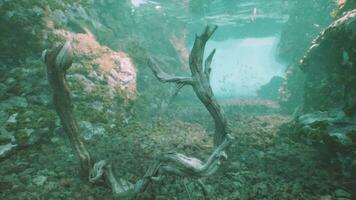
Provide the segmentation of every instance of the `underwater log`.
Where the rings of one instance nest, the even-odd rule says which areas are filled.
[[[116,196],[129,199],[138,199],[140,194],[145,191],[152,181],[162,180],[163,176],[171,175],[181,177],[202,177],[209,176],[215,173],[223,160],[228,159],[225,150],[230,144],[232,140],[231,136],[227,134],[227,123],[223,112],[216,100],[214,96],[209,82],[210,66],[215,50],[209,55],[205,62],[205,70],[202,61],[204,54],[204,49],[206,43],[217,27],[213,27],[207,26],[203,34],[196,37],[195,43],[190,56],[190,64],[192,77],[182,77],[172,76],[162,71],[157,65],[153,64],[153,59],[150,59],[150,66],[158,79],[163,82],[172,82],[177,84],[181,88],[186,85],[191,85],[199,98],[206,107],[214,119],[215,124],[214,151],[205,162],[193,157],[189,157],[179,153],[165,153],[158,157],[148,169],[143,177],[134,184],[122,179],[117,179],[114,173],[111,163],[105,160],[100,160],[92,164],[90,155],[83,142],[80,136],[80,131],[76,120],[73,113],[73,107],[71,99],[70,92],[65,76],[67,71],[72,64],[72,52],[71,45],[69,41],[56,47],[49,51],[45,50],[42,55],[47,68],[48,81],[52,89],[54,106],[72,146],[80,162],[83,174],[89,177],[89,182],[94,183],[99,183],[106,182]]]

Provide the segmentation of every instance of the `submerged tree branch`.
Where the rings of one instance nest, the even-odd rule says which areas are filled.
[[[219,27],[215,26],[208,26],[204,29],[206,30],[200,35],[196,35],[194,44],[189,57],[189,63],[191,71],[193,76],[198,73],[203,71],[203,63],[204,51],[206,43],[216,30]]]
[[[48,80],[52,89],[55,108],[73,149],[79,160],[83,174],[88,177],[89,182],[94,183],[106,182],[116,196],[132,199],[137,199],[140,193],[144,192],[153,181],[159,180],[168,175],[184,177],[199,177],[210,176],[216,171],[223,160],[227,159],[225,150],[231,142],[231,138],[226,132],[226,121],[223,113],[214,97],[206,74],[210,72],[210,64],[215,51],[207,58],[205,72],[198,69],[203,69],[202,62],[200,66],[200,60],[203,56],[204,48],[205,44],[217,27],[207,27],[201,36],[197,36],[193,50],[190,56],[191,60],[192,77],[180,77],[172,76],[162,71],[152,59],[150,59],[150,66],[156,77],[163,82],[172,82],[177,84],[179,89],[185,85],[189,85],[193,86],[195,92],[215,120],[215,134],[214,139],[215,149],[205,163],[193,157],[189,157],[178,153],[166,153],[159,157],[149,167],[144,176],[134,184],[122,179],[117,179],[114,173],[111,163],[105,160],[100,160],[93,165],[89,153],[81,139],[78,124],[73,114],[72,103],[68,86],[65,78],[66,72],[72,64],[72,51],[70,42],[58,46],[49,51],[45,50],[43,53],[43,60],[47,67],[47,72]]]
[[[132,190],[133,190],[133,185],[127,181],[121,180],[117,181],[115,177],[110,163],[104,160],[101,160],[92,166],[90,155],[81,138],[78,124],[73,114],[72,103],[68,86],[65,78],[66,70],[68,70],[72,63],[72,50],[69,42],[67,42],[63,45],[59,45],[52,50],[43,52],[43,60],[47,67],[47,77],[53,92],[53,100],[57,114],[60,118],[63,127],[69,138],[72,147],[80,161],[82,171],[85,176],[88,177],[90,182],[95,183],[107,181],[116,195],[121,196],[127,196],[126,192]]]
[[[213,57],[215,53],[215,48],[208,56],[205,61],[205,68],[203,62],[205,46],[208,40],[216,30],[218,26],[207,26],[202,34],[196,36],[192,51],[191,52],[189,58],[189,62],[190,70],[192,75],[188,78],[184,78],[184,80],[194,80],[193,84],[190,84],[193,88],[196,94],[200,100],[205,106],[214,120],[215,125],[214,144],[215,148],[219,146],[224,140],[227,134],[227,121],[223,112],[220,106],[216,100],[213,94],[209,79],[210,79],[211,65]],[[178,82],[179,78],[177,77],[174,79],[175,76],[170,75],[162,71],[160,67],[150,58],[149,65],[157,79],[162,82]],[[166,81],[169,80],[175,80],[173,81]]]
[[[66,42],[65,45],[61,45],[56,47],[50,52],[44,52],[43,57],[44,62],[47,66],[47,75],[49,83],[53,91],[53,102],[58,115],[59,115],[62,125],[69,138],[72,147],[80,161],[82,172],[87,176],[89,175],[91,164],[89,153],[85,147],[80,137],[79,132],[78,124],[75,119],[73,113],[71,100],[70,93],[65,77],[66,70],[71,66],[72,62],[72,50],[69,42]]]
[[[151,69],[156,77],[160,81],[166,83],[166,82],[170,82],[178,84],[189,85],[193,85],[194,83],[194,79],[190,77],[175,76],[173,75],[168,74],[161,69],[157,64],[157,63],[153,58],[149,58],[148,61],[148,65]]]

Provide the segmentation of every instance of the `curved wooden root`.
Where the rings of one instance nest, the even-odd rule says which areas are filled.
[[[226,156],[225,150],[230,144],[233,139],[228,134],[226,138],[221,145],[217,147],[205,163],[193,157],[188,157],[182,154],[176,153],[168,153],[158,158],[156,162],[150,166],[146,173],[144,177],[136,183],[134,192],[137,194],[144,191],[151,182],[158,180],[162,180],[164,176],[171,175],[181,177],[194,178],[206,177],[211,175],[215,173],[219,167],[222,161],[227,159],[227,154]]]
[[[214,142],[215,150],[206,162],[205,164],[201,161],[195,158],[188,157],[181,154],[174,153],[165,155],[160,158],[159,171],[162,174],[171,174],[183,177],[199,177],[212,175],[218,168],[222,159],[227,157],[224,150],[227,148],[231,140],[231,136],[227,134],[227,121],[223,111],[215,98],[209,81],[210,77],[212,59],[216,51],[215,49],[209,54],[204,63],[203,62],[205,47],[206,44],[209,39],[216,30],[218,26],[207,26],[201,35],[196,35],[194,45],[189,57],[189,64],[191,73],[191,77],[183,77],[171,75],[163,71],[154,60],[152,57],[148,61],[148,65],[151,69],[158,80],[164,83],[168,82],[177,84],[177,90],[174,94],[173,98],[176,96],[180,89],[186,85],[192,86],[196,95],[210,113],[214,120],[215,125]]]
[[[214,141],[215,147],[214,151],[205,163],[196,158],[190,157],[177,153],[168,153],[161,156],[149,167],[145,174],[140,180],[133,184],[125,180],[116,178],[111,165],[108,161],[100,160],[92,165],[90,156],[80,136],[78,124],[73,114],[70,92],[65,77],[66,72],[72,64],[72,51],[70,41],[64,44],[56,47],[50,51],[45,50],[42,55],[43,60],[47,67],[47,72],[48,80],[53,91],[53,100],[57,114],[60,118],[63,127],[69,138],[72,147],[80,161],[83,174],[89,177],[90,183],[99,183],[106,182],[116,196],[124,198],[135,199],[140,193],[144,192],[152,181],[161,180],[164,176],[171,175],[183,177],[202,177],[212,175],[218,168],[221,162],[227,158],[225,151],[232,139],[226,132],[226,121],[222,112],[213,95],[208,79],[210,72],[210,66],[215,50],[208,57],[205,63],[205,71],[201,66],[195,65],[203,57],[191,59],[191,68],[200,72],[197,74],[192,70],[193,77],[180,77],[172,76],[164,72],[151,60],[150,65],[156,77],[163,82],[172,82],[177,84],[179,89],[186,85],[192,85],[197,95],[207,108],[215,121],[216,128]],[[202,36],[198,36],[192,51],[196,53],[193,57],[201,54],[203,50],[197,47],[204,48],[205,43],[216,28],[212,29],[208,27]]]
[[[66,42],[64,45],[60,45],[49,51],[43,51],[42,58],[47,67],[47,74],[49,83],[53,91],[53,100],[57,114],[60,118],[63,127],[69,138],[72,147],[80,161],[82,171],[84,175],[89,177],[89,181],[93,183],[99,183],[105,181],[109,184],[115,194],[119,196],[129,196],[128,192],[129,192],[134,188],[132,184],[124,180],[115,178],[111,164],[104,160],[99,161],[92,166],[90,155],[81,139],[78,124],[73,114],[71,97],[70,96],[70,92],[65,78],[66,70],[72,65],[72,51],[70,43]]]
[[[165,174],[174,175],[182,177],[204,177],[209,176],[215,173],[222,161],[227,159],[227,156],[225,152],[226,147],[231,143],[232,136],[228,135],[227,136],[221,145],[217,147],[205,163],[204,163],[198,159],[192,157],[188,157],[182,154],[176,153],[172,153],[163,155],[159,160],[161,169],[160,167],[159,171],[160,173]]]

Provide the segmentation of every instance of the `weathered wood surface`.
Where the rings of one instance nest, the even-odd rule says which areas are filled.
[[[191,77],[184,77],[171,75],[164,72],[162,70],[158,65],[156,61],[152,58],[149,59],[149,65],[157,79],[162,82],[171,82],[176,83],[179,89],[186,85],[191,85],[199,99],[205,106],[213,118],[215,123],[214,146],[217,147],[223,142],[227,134],[227,121],[224,114],[213,93],[210,83],[211,62],[215,53],[215,48],[209,55],[203,64],[204,56],[205,46],[207,42],[212,35],[216,30],[218,26],[207,26],[204,32],[200,35],[196,35],[195,41],[191,52],[189,58],[189,65],[191,73]]]
[[[49,51],[45,50],[43,53],[43,60],[47,67],[48,80],[52,89],[54,106],[73,149],[79,160],[83,174],[88,177],[89,181],[93,183],[97,183],[106,182],[116,196],[123,198],[133,199],[137,199],[139,194],[145,191],[152,181],[160,180],[167,175],[172,175],[182,177],[199,177],[210,176],[216,171],[223,160],[227,158],[225,151],[226,147],[230,144],[231,138],[227,133],[226,119],[221,109],[214,96],[209,82],[210,66],[215,50],[210,54],[205,62],[205,69],[203,65],[204,48],[206,43],[217,27],[210,27],[208,26],[202,35],[197,36],[190,57],[190,66],[193,77],[180,77],[172,76],[164,72],[150,59],[150,66],[158,79],[163,82],[172,82],[178,84],[181,88],[185,85],[191,85],[199,98],[206,107],[214,119],[215,124],[214,151],[205,163],[196,158],[190,157],[177,153],[166,153],[159,157],[148,169],[143,177],[134,184],[128,182],[122,179],[117,179],[114,174],[111,163],[105,160],[101,160],[94,163],[91,159],[89,154],[80,135],[78,124],[73,114],[72,104],[69,87],[68,87],[65,76],[72,63],[72,51],[70,42],[58,46]]]

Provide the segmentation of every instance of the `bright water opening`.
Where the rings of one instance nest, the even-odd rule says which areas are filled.
[[[210,53],[213,48],[217,50],[212,63],[211,83],[214,93],[218,98],[241,97],[251,97],[256,96],[256,90],[261,86],[269,82],[272,77],[278,75],[282,77],[286,66],[276,60],[276,50],[279,39],[279,37],[275,36],[273,37],[255,38],[233,39],[229,39],[222,41],[217,41],[211,40],[207,43],[206,56]]]

